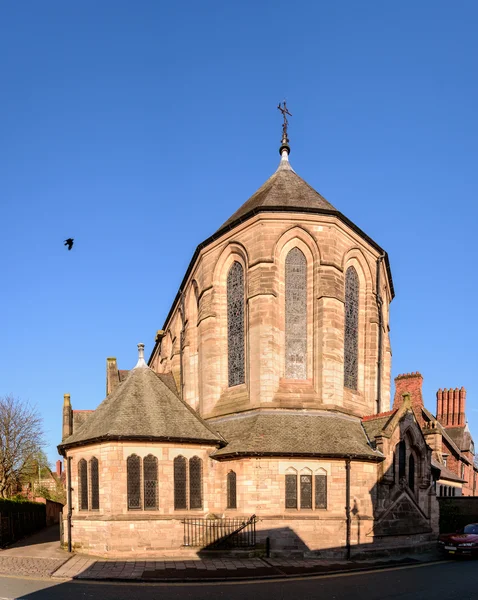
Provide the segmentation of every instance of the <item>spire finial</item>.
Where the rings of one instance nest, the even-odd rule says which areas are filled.
[[[144,344],[142,343],[137,344],[138,350],[138,361],[134,368],[147,368],[147,365],[144,359]]]
[[[281,156],[284,160],[288,160],[288,156],[290,152],[290,149],[288,135],[288,122],[287,115],[292,116],[292,115],[287,108],[286,104],[286,100],[284,100],[281,106],[280,102],[277,108],[282,114],[284,120],[282,126],[282,138],[281,145],[279,151]]]

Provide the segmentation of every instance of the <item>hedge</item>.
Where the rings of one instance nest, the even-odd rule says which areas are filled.
[[[27,512],[34,513],[32,512],[45,513],[46,515],[46,505],[42,503],[33,502],[19,498],[5,499],[0,498],[0,513],[5,516],[14,513]]]

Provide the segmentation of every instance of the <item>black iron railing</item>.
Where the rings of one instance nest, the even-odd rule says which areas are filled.
[[[184,519],[184,546],[200,547],[212,549],[229,548],[247,548],[254,547],[256,543],[256,516],[252,515],[249,519],[227,518],[212,519],[196,518],[192,518]]]

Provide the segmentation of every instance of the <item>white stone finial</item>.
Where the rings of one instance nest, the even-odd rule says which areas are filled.
[[[144,344],[142,343],[137,344],[138,350],[138,361],[134,368],[147,368],[148,366],[144,359]]]

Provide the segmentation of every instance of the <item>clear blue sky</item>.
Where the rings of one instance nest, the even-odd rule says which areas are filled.
[[[317,1],[168,2],[155,0],[75,3],[51,0],[2,3],[0,10],[1,133],[0,138],[0,195],[1,201],[0,394],[11,393],[36,403],[44,415],[52,463],[60,440],[63,392],[70,392],[74,408],[95,408],[105,396],[105,357],[117,356],[120,368],[131,368],[136,363],[136,343],[144,341],[148,356],[196,245],[216,230],[274,171],[279,161],[280,120],[276,104],[286,96],[292,114],[290,131],[292,167],[309,183],[389,252],[396,291],[391,314],[393,374],[418,370],[424,374],[425,405],[434,412],[437,388],[466,386],[471,430],[478,439],[478,391],[476,299],[478,164],[478,3],[474,1]],[[62,246],[64,238],[77,240],[71,253]]]

